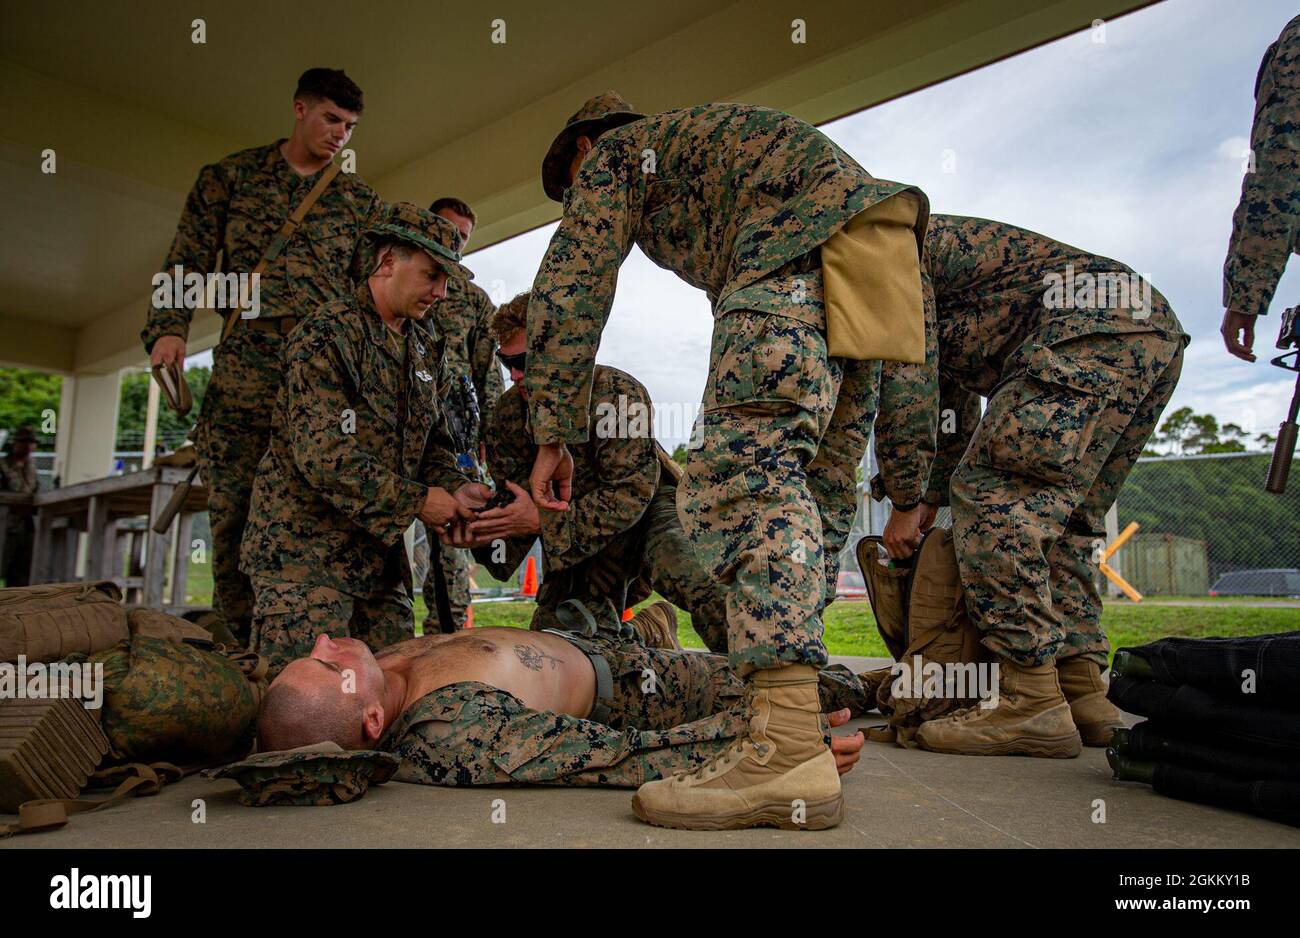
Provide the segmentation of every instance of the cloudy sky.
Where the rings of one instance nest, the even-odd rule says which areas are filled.
[[[1221,276],[1253,113],[1253,87],[1261,56],[1296,11],[1294,0],[1170,0],[1105,25],[1104,34],[1087,31],[898,100],[822,126],[824,131],[876,176],[914,183],[927,192],[934,212],[984,216],[1020,225],[1133,266],[1167,296],[1193,340],[1181,384],[1169,408],[1188,406],[1247,428],[1276,432],[1295,382],[1262,360],[1273,349],[1280,309],[1300,299],[1300,279],[1294,263],[1282,282],[1271,318],[1261,324],[1255,346],[1262,359],[1253,365],[1229,357],[1219,338]],[[657,403],[690,408],[702,397],[712,320],[706,298],[634,250],[620,273],[617,296],[597,360],[638,376]],[[476,280],[500,299],[529,288],[553,229],[551,225],[469,255]],[[689,427],[660,434],[670,448],[689,434]]]

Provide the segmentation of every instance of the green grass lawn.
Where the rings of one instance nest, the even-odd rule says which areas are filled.
[[[1180,607],[1113,601],[1105,605],[1102,622],[1114,648],[1143,644],[1164,637],[1247,636],[1300,629],[1300,608],[1245,607],[1234,604],[1231,597],[1219,597],[1210,606]],[[874,619],[868,602],[840,600],[832,605],[825,614],[825,641],[830,654],[881,657],[889,656],[876,630]],[[534,608],[530,601],[474,603],[475,626],[502,626],[526,628]],[[195,604],[207,604],[211,595],[211,566],[191,564],[187,593]],[[679,637],[684,646],[694,648],[706,647],[690,625],[690,615],[678,611]],[[417,628],[428,613],[422,596],[415,601]],[[1189,600],[1204,600],[1209,597],[1178,597]]]
[[[1120,602],[1105,605],[1102,622],[1114,648],[1143,644],[1167,636],[1205,637],[1212,636],[1245,636],[1300,629],[1300,608],[1245,608],[1220,605],[1201,607],[1162,607]],[[887,657],[888,653],[878,634],[869,604],[864,601],[838,601],[825,614],[825,641],[830,654]],[[474,604],[475,626],[527,627],[533,608],[531,602],[501,602]],[[679,638],[685,647],[703,648],[704,644],[691,627],[689,615],[678,610]],[[417,597],[417,622],[423,622],[425,609],[422,598]]]
[[[1144,604],[1155,605],[1171,603],[1190,602],[1208,604],[1241,604],[1294,605],[1298,601],[1290,597],[1251,596],[1163,595],[1150,595],[1145,597]]]

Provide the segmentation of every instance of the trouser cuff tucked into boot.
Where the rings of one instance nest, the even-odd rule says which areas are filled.
[[[1080,736],[1072,720],[1069,707],[1061,691],[1054,663],[1028,667],[1004,658],[998,662],[1000,675],[1000,694],[996,705],[989,708],[976,706],[942,718],[925,722],[914,737],[922,748],[936,752],[976,755],[1023,755],[1060,758],[1076,757],[1082,749]]]
[[[736,744],[697,771],[644,784],[633,798],[633,811],[646,822],[666,827],[713,830],[768,826],[790,829],[821,829],[835,826],[841,820],[843,807],[839,778],[820,707],[816,668],[798,665],[755,672],[750,678],[748,695],[750,714],[748,731]]]
[[[1084,745],[1092,747],[1109,746],[1114,730],[1124,726],[1120,711],[1106,698],[1107,684],[1101,674],[1101,666],[1095,661],[1081,657],[1058,660],[1057,665],[1061,689],[1068,703],[1072,718],[1081,736]]]

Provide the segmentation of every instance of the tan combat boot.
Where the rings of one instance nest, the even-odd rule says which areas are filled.
[[[1026,667],[1004,658],[998,660],[1000,677],[1000,695],[996,706],[986,709],[975,706],[946,717],[926,722],[918,730],[915,738],[922,748],[936,752],[977,755],[1025,755],[1041,757],[1070,758],[1078,756],[1082,748],[1080,735],[1071,718],[1070,709],[1060,689],[1054,664]]]
[[[635,630],[645,645],[650,648],[683,650],[677,636],[677,618],[675,608],[668,601],[660,601],[644,608],[628,622]]]
[[[1092,747],[1104,747],[1110,744],[1113,731],[1125,725],[1117,708],[1106,698],[1107,684],[1102,678],[1100,665],[1094,661],[1077,656],[1058,661],[1057,667],[1061,689],[1069,705],[1073,721],[1081,736],[1084,745]]]
[[[820,709],[817,670],[804,664],[755,672],[750,679],[750,721],[747,733],[695,772],[645,783],[633,798],[633,811],[642,820],[661,827],[702,830],[723,830],[767,826],[789,829],[827,829],[840,823],[844,806],[835,760],[826,740],[828,730]]]

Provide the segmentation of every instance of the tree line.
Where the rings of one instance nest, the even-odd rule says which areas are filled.
[[[38,450],[46,451],[54,447],[54,432],[46,414],[58,415],[63,377],[30,370],[0,367],[0,428],[12,432],[23,426],[31,426],[39,439]],[[115,447],[120,450],[139,450],[143,443],[149,383],[152,379],[148,371],[131,370],[123,374],[120,385]],[[193,407],[186,417],[180,418],[163,403],[159,409],[158,440],[168,449],[173,449],[186,439],[192,430],[211,376],[210,367],[190,367],[185,373],[194,401]]]

